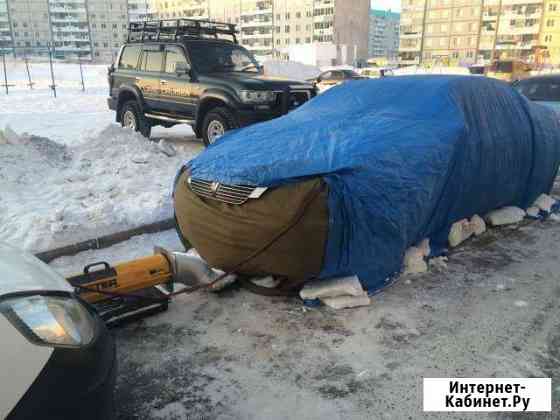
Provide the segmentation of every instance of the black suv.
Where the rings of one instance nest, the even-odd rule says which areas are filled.
[[[310,84],[264,76],[261,67],[250,52],[238,44],[235,25],[200,20],[180,19],[131,23],[127,42],[121,49],[117,60],[109,69],[110,96],[108,100],[109,108],[116,111],[116,118],[123,126],[136,130],[149,137],[152,126],[159,125],[169,127],[182,123],[191,125],[198,137],[202,137],[205,144],[209,145],[228,130],[271,119],[285,114],[301,105],[316,95],[316,89]]]

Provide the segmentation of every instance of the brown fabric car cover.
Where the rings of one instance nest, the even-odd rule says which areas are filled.
[[[301,281],[317,276],[321,270],[328,229],[327,186],[318,178],[269,190],[259,199],[249,199],[244,205],[231,205],[210,199],[202,198],[192,192],[187,182],[188,174],[184,173],[180,176],[175,192],[175,210],[178,227],[180,232],[212,267],[228,271],[235,267],[248,256],[270,241],[279,231],[290,223],[311,192],[319,187],[324,187],[308,207],[302,218],[283,236],[262,253],[244,265],[241,270],[237,270],[240,274],[255,275],[271,275],[288,278],[293,281]]]

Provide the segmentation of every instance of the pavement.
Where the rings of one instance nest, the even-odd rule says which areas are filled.
[[[491,418],[560,419],[560,262],[557,245],[560,239],[560,223],[546,220],[492,230],[456,249],[444,270],[401,279],[390,288],[375,296],[370,307],[337,311],[324,308],[305,308],[295,299],[262,297],[234,288],[217,295],[201,293],[176,299],[167,312],[115,330],[120,371],[117,386],[118,419],[350,419]],[[516,415],[476,413],[465,415],[426,414],[422,412],[422,377],[553,377],[553,413]]]

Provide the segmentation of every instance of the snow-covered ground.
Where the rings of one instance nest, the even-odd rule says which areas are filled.
[[[84,70],[93,74],[87,81],[92,85],[98,85],[83,92],[77,87],[60,88],[56,100],[48,88],[40,87],[33,90],[23,87],[16,88],[7,95],[0,94],[0,128],[3,134],[0,143],[0,240],[16,244],[34,252],[46,250],[168,218],[173,214],[169,194],[173,178],[181,163],[193,157],[203,149],[201,142],[195,139],[189,126],[177,126],[172,129],[156,128],[150,141],[131,131],[122,129],[114,123],[114,113],[108,110],[106,102],[107,92],[105,76],[96,66],[89,66]],[[75,64],[66,64],[59,72],[61,79],[69,82],[75,78]],[[161,139],[177,151],[175,156],[169,157],[157,146]],[[22,77],[21,66],[18,73]]]

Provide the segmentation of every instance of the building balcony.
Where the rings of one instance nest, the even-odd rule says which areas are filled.
[[[484,13],[482,16],[482,20],[485,21],[497,21],[498,15],[496,14],[491,15],[489,14]]]
[[[85,16],[79,15],[68,15],[63,17],[61,16],[51,15],[51,22],[56,23],[65,23],[70,22],[72,23],[87,22],[87,18]]]
[[[510,43],[496,43],[496,50],[530,50],[532,49],[539,44],[537,40],[533,40],[533,41],[524,42]]]
[[[49,10],[50,10],[51,13],[78,13],[86,15],[87,11],[85,7],[73,7],[55,6],[51,6]]]
[[[505,25],[500,25],[499,30],[499,35],[534,35],[539,34],[540,30],[540,25],[536,24],[528,27],[509,27]]]
[[[271,6],[270,8],[262,9],[252,9],[248,11],[242,11],[240,15],[243,17],[244,16],[264,15],[272,15],[273,10]]]
[[[53,31],[55,34],[58,33],[88,33],[89,31],[88,27],[84,27],[72,26],[67,25],[63,26],[53,25]]]
[[[502,0],[502,8],[503,6],[514,5],[526,5],[541,4],[544,2],[541,0]]]
[[[243,29],[250,28],[255,28],[270,27],[274,26],[272,20],[266,21],[262,21],[252,20],[254,21],[244,22],[239,23],[239,27]]]
[[[420,45],[415,45],[417,46],[399,46],[399,52],[419,52],[421,48],[420,49]]]
[[[417,39],[422,38],[422,32],[408,32],[410,33],[401,32],[399,36],[400,39]]]
[[[267,38],[271,39],[273,38],[273,34],[271,33],[266,34],[258,33],[248,33],[241,32],[241,34],[240,35],[242,39],[252,39]]]
[[[399,56],[399,64],[404,65],[416,65],[420,64],[420,59],[419,57],[411,58],[400,58]]]

